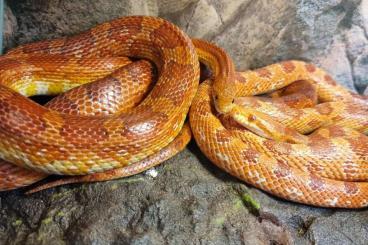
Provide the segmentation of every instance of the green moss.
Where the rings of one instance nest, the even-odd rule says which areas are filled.
[[[47,217],[49,218],[46,218],[41,221],[43,225],[44,223],[46,225],[51,223],[52,222],[52,218],[51,217]]]
[[[243,200],[236,199],[233,206],[234,210],[238,210],[242,208],[244,204],[243,205]]]
[[[222,216],[220,217],[215,218],[214,223],[214,224],[218,226],[222,226],[223,225],[225,221],[225,217]]]
[[[58,217],[64,217],[65,215],[65,213],[61,211],[60,211],[55,215]]]
[[[259,203],[250,195],[245,193],[245,194],[242,195],[241,198],[243,202],[246,206],[250,212],[256,215],[258,215],[261,207]]]
[[[305,230],[303,228],[299,228],[298,230],[297,228],[297,233],[299,237],[301,237],[305,234]]]
[[[52,200],[60,199],[61,198],[68,195],[68,194],[72,192],[71,190],[66,190],[64,191],[63,191],[53,194],[51,197]]]
[[[111,185],[110,189],[112,190],[116,190],[118,187],[118,185],[116,184],[112,184],[114,185]]]
[[[19,226],[24,223],[23,222],[23,221],[19,219],[15,220],[12,224],[14,226]]]

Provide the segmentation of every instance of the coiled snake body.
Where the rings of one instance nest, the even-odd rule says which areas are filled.
[[[188,142],[190,135],[188,126],[182,127],[191,103],[190,123],[196,142],[208,158],[225,171],[257,187],[286,199],[319,206],[356,208],[368,206],[367,138],[363,133],[367,133],[366,111],[367,103],[365,98],[352,95],[332,80],[326,73],[312,65],[297,61],[285,62],[254,71],[236,73],[232,61],[224,51],[215,46],[200,40],[191,40],[175,26],[164,20],[152,17],[126,17],[102,24],[75,37],[52,40],[22,46],[11,51],[2,58],[0,89],[0,156],[6,161],[41,172],[68,175],[95,174],[80,178],[105,179],[103,171],[124,176],[141,171],[168,157],[168,151],[178,152]],[[151,91],[137,107],[109,109],[103,106],[103,99],[98,99],[94,110],[89,106],[94,97],[91,87],[99,88],[103,82],[97,85],[86,85],[77,92],[70,91],[61,99],[56,99],[45,108],[18,94],[29,96],[42,93],[59,93],[76,85],[56,85],[58,71],[68,68],[78,74],[85,74],[74,67],[85,67],[79,64],[81,57],[92,64],[103,63],[109,65],[99,75],[79,83],[85,83],[104,77],[107,72],[121,67],[125,61],[114,59],[122,56],[144,58],[153,62],[158,70],[158,81]],[[246,98],[237,98],[271,92],[299,80],[312,80],[318,92],[319,101],[324,102],[315,113],[307,109],[309,115],[328,118],[330,124],[316,123],[294,123],[289,120],[287,126],[249,106]],[[44,177],[41,173],[25,170],[7,163],[0,163],[0,177],[10,173],[15,179],[2,177],[0,188],[9,189],[24,185]],[[213,70],[213,80],[202,83],[197,91],[199,76],[199,61],[207,65]],[[47,55],[54,55],[55,66],[46,71],[41,65]],[[352,107],[364,115],[350,120],[340,116],[347,113]],[[324,126],[308,137],[301,134],[317,126]],[[79,98],[79,104],[89,104],[85,106],[72,105],[82,91],[87,99]],[[34,82],[42,77],[47,77],[46,81]],[[125,85],[117,85],[122,92]],[[62,79],[75,80],[64,75]],[[60,55],[70,58],[59,60]],[[267,103],[260,100],[257,104]],[[96,92],[98,98],[102,93]]]

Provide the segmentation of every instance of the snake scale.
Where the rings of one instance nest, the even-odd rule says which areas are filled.
[[[192,40],[177,27],[165,20],[154,17],[133,16],[125,17],[101,24],[86,32],[75,36],[27,44],[11,50],[0,59],[0,156],[3,160],[0,164],[0,190],[8,190],[31,184],[43,178],[48,174],[79,175],[54,184],[103,180],[135,174],[159,163],[182,150],[189,141],[192,132],[199,147],[206,156],[219,167],[234,176],[265,191],[285,199],[317,206],[332,207],[359,208],[368,206],[368,179],[367,98],[349,92],[334,81],[327,73],[311,64],[298,61],[286,61],[252,71],[236,72],[231,59],[221,48],[201,40]],[[258,95],[272,94],[296,81],[307,81],[315,91],[319,104],[314,107],[296,109]],[[42,107],[26,97],[43,94],[53,95],[65,92]],[[208,66],[212,72],[212,77],[199,85],[200,62]],[[149,62],[132,63],[126,57],[147,59],[155,65],[155,73]],[[157,81],[152,89],[149,82],[157,72]],[[188,111],[191,130],[185,121]]]

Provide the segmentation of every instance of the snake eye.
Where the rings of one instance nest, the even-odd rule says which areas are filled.
[[[235,98],[234,100],[233,98],[231,103],[234,103],[235,102]]]
[[[257,119],[255,115],[249,115],[248,118],[249,121],[251,122],[256,120]]]
[[[215,100],[218,100],[218,95],[215,95],[214,99],[215,97]]]

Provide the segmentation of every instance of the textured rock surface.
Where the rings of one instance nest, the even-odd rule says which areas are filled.
[[[5,2],[4,15],[4,47],[10,47],[14,46],[14,43],[15,35],[17,31],[17,21],[12,11]]]
[[[120,180],[103,183],[79,185],[56,188],[30,196],[24,196],[21,191],[0,193],[0,244],[108,244],[112,243],[121,244],[291,244],[366,244],[368,240],[368,210],[352,211],[315,208],[279,200],[240,182],[219,170],[206,159],[193,142],[187,150],[156,168],[158,175],[154,178],[147,173]],[[126,15],[139,14],[160,16],[171,20],[192,36],[210,40],[224,47],[234,59],[239,70],[258,67],[284,59],[297,58],[315,62],[331,72],[335,78],[350,88],[363,93],[368,83],[368,0],[357,1],[353,0],[293,0],[261,1],[241,0],[194,0],[102,1],[42,0],[8,1],[9,7],[6,13],[6,47],[42,39],[74,34],[107,20]]]

